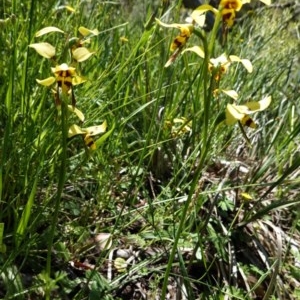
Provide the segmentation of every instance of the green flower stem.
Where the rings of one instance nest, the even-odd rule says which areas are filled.
[[[208,71],[209,61],[209,55],[205,55],[204,62],[203,61],[204,66],[203,75],[203,96],[204,94],[203,100],[203,104],[204,110],[203,119],[204,121],[202,127],[202,137],[201,135],[202,144],[201,153],[203,153],[203,149],[206,148],[208,136],[209,119],[210,115],[209,113],[210,111],[210,104],[211,96],[209,93],[208,87],[209,77]],[[205,51],[207,50],[206,48]]]
[[[219,26],[221,21],[222,15],[220,9],[219,11],[216,15],[214,25],[211,33],[210,40],[208,47],[208,53],[209,58],[215,54],[213,52],[214,50],[215,43],[219,29]]]
[[[53,242],[57,224],[60,205],[61,201],[61,197],[65,183],[67,162],[67,144],[68,122],[68,118],[67,99],[63,99],[61,106],[61,132],[62,130],[61,137],[62,137],[61,144],[60,162],[60,166],[58,170],[58,184],[56,197],[55,202],[54,212],[52,221],[48,246],[46,268],[46,273],[49,281],[51,278],[51,261]],[[46,300],[50,300],[51,287],[50,289],[48,284],[46,287]]]
[[[182,211],[180,222],[178,227],[173,245],[168,262],[164,278],[164,282],[163,282],[161,299],[165,299],[166,298],[166,294],[168,282],[168,280],[171,270],[177,249],[178,244],[186,219],[187,213],[189,209],[192,198],[193,200],[194,192],[198,184],[199,178],[203,169],[204,162],[205,162],[204,158],[206,157],[207,153],[206,151],[205,155],[202,155],[195,175],[191,184],[191,186],[189,194]]]
[[[220,10],[216,16],[213,28],[208,46],[204,44],[205,48],[204,49],[205,53],[204,64],[203,84],[204,94],[204,121],[202,135],[202,154],[207,152],[206,151],[208,146],[207,139],[208,141],[208,129],[210,117],[210,102],[212,98],[212,91],[211,84],[209,89],[208,90],[207,85],[209,81],[209,77],[208,70],[210,58],[213,56],[214,47],[216,40],[220,22],[222,16]],[[212,80],[211,83],[212,85]]]
[[[198,184],[199,178],[203,170],[209,150],[214,130],[209,134],[210,106],[210,102],[212,98],[212,84],[213,80],[210,76],[208,72],[209,61],[212,54],[215,41],[218,29],[218,25],[221,19],[221,14],[218,14],[214,25],[213,31],[209,45],[207,44],[206,40],[201,33],[196,31],[196,35],[202,40],[205,54],[202,72],[202,76],[199,76],[200,83],[203,83],[204,98],[203,99],[203,120],[201,136],[201,142],[199,145],[201,148],[201,154],[198,166],[194,175],[187,201],[186,201],[182,212],[180,222],[176,234],[173,246],[171,251],[166,270],[163,284],[162,288],[162,292],[161,299],[165,299],[167,290],[168,280],[171,270],[177,249],[178,243],[185,224],[187,214],[196,189]]]

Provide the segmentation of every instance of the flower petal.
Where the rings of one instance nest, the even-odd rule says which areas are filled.
[[[35,34],[35,37],[38,37],[48,33],[54,32],[58,32],[63,33],[65,32],[63,31],[58,28],[53,26],[48,26],[50,27],[46,27],[42,29]]]
[[[76,49],[72,52],[73,56],[74,59],[79,62],[82,62],[86,60],[91,56],[92,56],[94,52],[90,52],[87,48],[83,47],[80,47]]]
[[[201,27],[204,27],[205,25],[206,16],[203,12],[196,10],[194,10],[191,15],[192,19]]]
[[[236,106],[234,105],[228,104],[226,110],[226,116],[225,123],[228,125],[232,125],[239,121],[243,126],[247,126],[254,129],[257,127],[256,123],[252,120],[250,116],[244,113],[241,113],[239,110],[240,106]]]
[[[218,12],[218,10],[212,6],[207,4],[203,4],[205,5],[202,5],[198,7],[193,11],[191,15],[194,20],[196,19],[199,14],[202,14],[208,11],[212,11],[215,14],[219,13]],[[195,15],[195,19],[194,17]]]
[[[249,73],[252,73],[253,69],[252,62],[251,64],[250,60],[246,59],[242,59],[237,56],[233,55],[230,55],[229,57],[230,61],[235,62],[241,62],[246,69]]]
[[[246,116],[241,120],[240,121],[243,126],[247,126],[254,129],[258,126],[256,124],[248,115],[244,115]]]
[[[74,13],[75,11],[76,10],[72,7],[68,5],[64,5],[63,7],[68,11]]]
[[[258,0],[261,2],[265,4],[266,5],[271,5],[271,0]]]
[[[248,201],[253,200],[252,196],[249,194],[245,192],[242,192],[241,195],[243,199],[243,200],[247,200]]]
[[[45,86],[49,86],[53,84],[56,80],[55,77],[49,77],[47,78],[42,80],[36,79],[37,83],[38,83]]]
[[[257,128],[257,124],[253,121],[251,117],[247,115],[245,115],[240,121],[240,122],[243,126],[247,126],[254,129]]]
[[[89,148],[89,150],[93,151],[97,149],[96,145],[93,138],[88,134],[86,134],[84,138],[85,145]]]
[[[66,63],[63,63],[63,64],[55,66],[55,68],[51,68],[51,69],[53,73],[57,73],[63,71],[69,71],[71,73],[73,74],[71,75],[75,74],[75,70],[77,70],[73,67],[68,66]]]
[[[248,72],[251,73],[253,72],[253,67],[251,62],[249,61],[251,60],[246,59],[242,59],[241,62]]]
[[[82,26],[80,26],[78,30],[84,37],[89,35],[96,36],[99,34],[99,31],[96,29],[91,30]]]
[[[105,132],[107,128],[107,123],[105,120],[101,125],[88,127],[89,128],[84,128],[82,129],[86,131],[84,132],[86,132],[91,136],[99,135],[100,134]]]
[[[74,124],[69,128],[68,135],[69,138],[74,136],[77,135],[83,135],[87,133],[85,130],[81,129],[78,125]]]
[[[164,27],[171,28],[175,28],[180,29],[190,26],[188,27],[192,27],[192,25],[190,24],[180,24],[176,23],[168,24],[163,22],[156,18],[155,17],[156,22],[160,25]]]
[[[238,95],[236,91],[234,90],[222,90],[223,94],[224,93],[235,100],[239,99],[238,98]]]
[[[84,115],[83,114],[80,110],[75,107],[71,106],[73,105],[68,105],[68,110],[76,114],[80,120],[81,121],[83,122],[85,119]]]
[[[130,40],[124,36],[121,36],[119,39],[121,42],[126,43]]]
[[[238,105],[232,104],[232,105],[238,112],[243,114],[247,114],[251,113],[251,112],[248,107],[249,106],[243,105]]]
[[[205,56],[204,50],[199,46],[192,46],[194,47],[187,48],[182,51],[182,55],[184,52],[191,51],[195,53],[202,58],[206,57]]]
[[[243,2],[242,0],[221,0],[219,6],[220,7],[224,9],[222,10],[227,9],[233,9],[234,11],[238,11],[242,8]]]
[[[236,106],[231,104],[227,104],[225,115],[226,115],[226,119],[225,121],[227,125],[232,125],[236,123],[238,121],[243,119],[244,118],[246,114],[245,113],[241,113],[237,108],[236,110]]]
[[[256,102],[249,102],[244,105],[247,106],[250,111],[249,113],[253,113],[258,111],[262,111],[264,110],[270,105],[271,101],[271,96],[267,96],[269,97],[266,97],[260,101]]]
[[[78,75],[76,75],[72,77],[72,84],[73,86],[78,85],[82,83],[86,82],[86,79],[83,78]]]
[[[219,56],[220,57],[215,58],[211,58],[210,61],[213,65],[214,67],[218,67],[220,65],[224,65],[230,63],[230,62],[227,57],[225,53],[224,53]]]
[[[44,42],[40,43],[38,43],[30,44],[29,47],[35,49],[37,53],[44,57],[49,59],[50,58],[54,57],[56,52],[54,47],[51,44]]]

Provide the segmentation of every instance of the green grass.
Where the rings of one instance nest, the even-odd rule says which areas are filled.
[[[299,165],[299,72],[299,17],[295,6],[259,7],[246,14],[230,32],[224,49],[213,35],[196,29],[186,46],[202,45],[207,55],[204,60],[190,51],[180,55],[171,67],[163,68],[171,54],[168,48],[180,30],[158,26],[153,16],[166,23],[184,23],[184,11],[178,5],[162,6],[159,1],[130,6],[116,2],[68,2],[77,12],[71,13],[54,2],[26,1],[21,6],[15,1],[4,0],[0,8],[0,51],[3,58],[0,62],[1,132],[0,192],[0,299],[163,299],[175,293],[185,295],[185,299],[297,299],[300,293],[299,256]],[[53,60],[41,57],[29,44],[47,42],[56,47],[56,64],[70,63],[69,42],[72,37],[78,37],[79,26],[100,31],[85,46],[95,53],[87,60],[76,65],[76,69],[87,82],[74,87],[76,105],[85,115],[84,123],[67,110],[66,103],[70,104],[70,96],[64,97],[60,111],[56,106],[51,89],[38,84],[36,80],[52,76]],[[259,100],[268,95],[272,96],[271,106],[252,117],[259,126],[255,129],[235,125],[229,126],[224,123],[226,105],[234,101],[222,92],[215,98],[213,91],[218,84],[208,71],[209,57],[219,57],[223,52],[249,59],[253,65],[253,73],[248,73],[241,63],[232,63],[221,79],[219,89],[238,91],[238,104]],[[84,128],[104,123],[108,124],[106,132],[93,138],[98,149],[91,151],[86,147],[82,136],[66,137],[72,123]],[[47,26],[56,26],[65,33],[54,32],[35,38],[36,32]],[[253,199],[246,200],[241,193],[248,193]]]

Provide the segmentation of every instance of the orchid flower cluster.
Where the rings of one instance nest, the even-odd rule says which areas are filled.
[[[90,38],[98,35],[99,33],[98,29],[91,30],[82,26],[78,28],[79,36],[68,39],[68,46],[70,55],[70,64],[64,62],[60,64],[57,62],[56,51],[55,47],[46,42],[34,43],[29,45],[29,47],[34,49],[38,54],[45,58],[50,59],[53,63],[54,67],[51,67],[51,71],[54,75],[44,79],[36,79],[37,83],[49,87],[54,85],[55,86],[51,89],[54,96],[55,105],[59,111],[61,109],[62,101],[67,104],[67,106],[68,110],[76,115],[82,124],[85,119],[84,115],[76,106],[76,101],[74,91],[74,87],[83,83],[86,81],[76,70],[76,66],[80,63],[85,61],[91,57],[94,53],[84,46],[90,43]],[[100,125],[82,128],[75,124],[70,127],[68,131],[68,137],[70,138],[77,135],[82,135],[86,146],[90,150],[95,150],[96,146],[93,137],[105,132],[107,127],[106,120]],[[35,37],[39,37],[53,32],[62,34],[66,33],[62,30],[54,26],[50,26],[42,29],[35,34]],[[71,106],[67,103],[71,102]]]
[[[233,103],[228,103],[226,107],[224,122],[227,125],[233,125],[238,123],[243,126],[247,126],[251,128],[256,128],[257,124],[253,120],[250,115],[256,112],[265,110],[271,104],[271,97],[267,96],[258,102],[252,101],[248,102],[242,105],[235,102],[239,99],[236,91],[229,89],[219,89],[221,78],[226,75],[228,69],[232,63],[241,63],[246,70],[250,73],[254,70],[250,60],[233,55],[222,54],[216,58],[211,58],[212,53],[209,50],[197,45],[191,47],[185,48],[191,35],[195,32],[197,36],[203,37],[203,34],[197,34],[198,30],[204,27],[205,21],[205,14],[209,11],[215,15],[215,24],[213,30],[217,31],[219,26],[218,21],[222,23],[222,31],[224,34],[224,28],[229,28],[233,26],[236,15],[236,12],[240,11],[243,5],[250,2],[252,0],[221,0],[218,9],[207,4],[201,5],[192,12],[191,16],[193,20],[191,24],[167,24],[157,19],[156,20],[159,25],[169,28],[175,28],[180,30],[180,34],[176,36],[171,45],[170,49],[173,53],[165,65],[166,68],[173,64],[179,54],[183,54],[189,51],[196,53],[201,59],[208,58],[208,72],[214,82],[213,96],[217,96],[220,92],[225,94],[233,99]],[[259,0],[268,6],[270,4],[270,0]]]

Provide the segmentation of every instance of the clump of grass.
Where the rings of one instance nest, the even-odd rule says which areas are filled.
[[[172,25],[174,32],[159,25],[176,23],[179,18],[178,6],[168,6],[167,2],[139,13],[138,21],[125,17],[118,3],[81,3],[70,1],[70,7],[27,1],[23,7],[3,5],[1,51],[8,58],[0,63],[2,68],[0,95],[5,100],[1,107],[2,126],[0,227],[1,297],[12,298],[36,297],[83,299],[87,297],[104,299],[163,298],[176,292],[189,299],[218,299],[222,297],[245,299],[296,298],[299,275],[296,267],[299,255],[299,213],[294,209],[297,205],[299,118],[296,103],[298,81],[296,64],[296,30],[291,8],[284,9],[282,14],[273,6],[256,9],[241,22],[227,31],[232,15],[224,15],[220,7],[216,12],[216,23],[212,32],[205,32],[197,25]],[[38,86],[35,80],[49,77],[51,64],[60,65],[69,58],[70,42],[81,26],[99,31],[91,40],[91,45],[79,45],[95,52],[88,60],[76,65],[76,71],[87,81],[79,87],[71,85],[76,101],[72,103],[72,93],[55,102],[49,88]],[[47,41],[56,47],[57,57],[41,58],[28,45]],[[97,146],[92,151],[84,145],[93,145],[87,135],[94,124],[101,124],[106,119],[107,129],[98,139],[89,134]],[[55,25],[65,32],[60,36],[53,32],[38,39],[33,35],[43,28]],[[85,114],[84,125],[77,115],[67,111],[67,105],[72,105]],[[70,128],[80,135],[71,139],[66,136]],[[273,97],[269,107],[262,101],[269,95]],[[280,23],[275,20],[273,8],[282,17]],[[199,9],[192,15],[198,23]],[[254,116],[248,112],[266,109]],[[68,61],[68,66],[75,67],[74,61]],[[56,108],[58,104],[63,105],[62,112]],[[283,32],[287,42],[282,44]],[[170,54],[169,45],[176,51]],[[58,59],[59,52],[65,57]],[[145,27],[140,22],[144,17]]]

